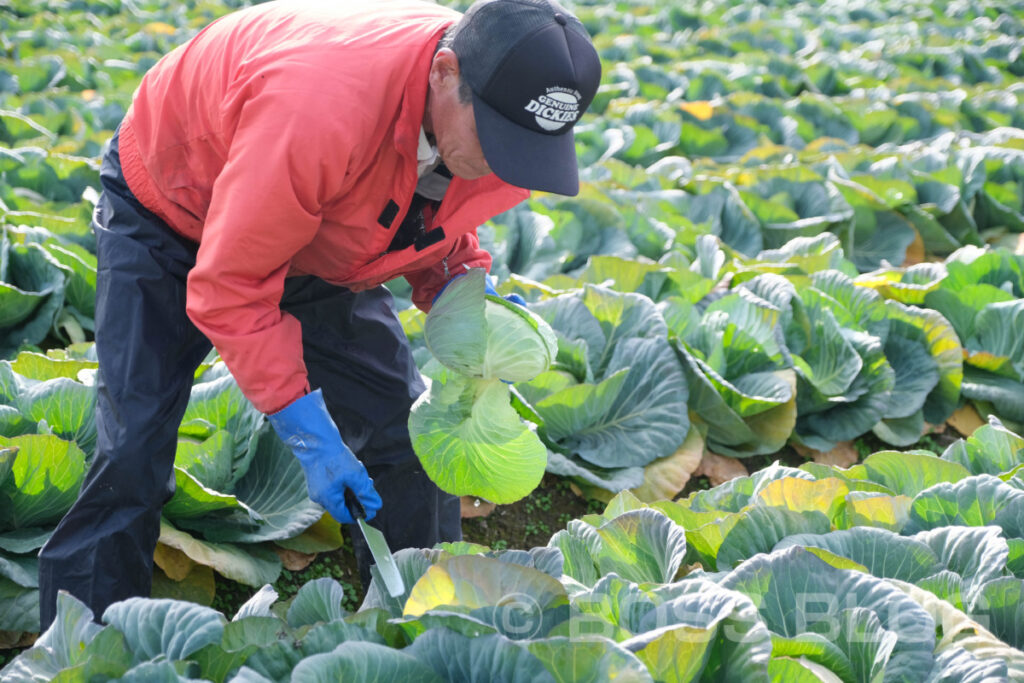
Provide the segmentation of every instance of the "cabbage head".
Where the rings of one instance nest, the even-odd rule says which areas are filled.
[[[452,281],[432,308],[426,320],[424,334],[427,346],[435,358],[448,368],[466,376],[484,379],[502,379],[513,382],[530,380],[548,368],[557,353],[557,339],[552,329],[539,317],[522,307],[498,297],[484,294],[484,270],[472,268],[467,274]]]
[[[547,463],[547,450],[533,429],[521,420],[512,404],[509,382],[529,380],[548,369],[557,352],[557,338],[547,323],[526,309],[484,292],[484,271],[472,268],[466,275],[451,282],[433,306],[425,321],[424,334],[428,348],[442,367],[430,362],[436,371],[425,370],[433,378],[428,389],[412,407],[408,424],[413,447],[429,477],[443,490],[452,494],[478,496],[495,503],[510,503],[525,497],[540,483]]]

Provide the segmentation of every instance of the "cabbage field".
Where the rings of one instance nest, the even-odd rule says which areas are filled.
[[[578,198],[541,194],[479,228],[500,293],[523,296],[527,310],[476,294],[484,274],[472,271],[449,289],[429,316],[411,307],[407,283],[390,282],[417,360],[431,383],[409,420],[416,449],[430,477],[474,507],[523,505],[544,479],[576,492],[581,503],[534,547],[468,541],[395,553],[407,592],[392,598],[377,579],[362,593],[330,576],[280,590],[296,561],[351,556],[344,534],[307,495],[300,466],[213,353],[199,369],[179,435],[174,496],[163,510],[154,597],[118,602],[99,616],[65,593],[53,628],[39,635],[38,551],[75,499],[95,449],[95,246],[88,222],[98,196],[100,156],[147,68],[216,17],[245,4],[234,0],[0,0],[0,616],[1,680],[6,681],[587,681],[1024,682],[1024,0],[582,0],[571,5],[593,36],[605,68],[598,96],[576,130],[582,182]]]

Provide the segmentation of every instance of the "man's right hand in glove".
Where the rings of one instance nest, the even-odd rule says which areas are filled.
[[[280,411],[267,417],[280,438],[290,447],[302,466],[306,479],[310,498],[325,508],[340,523],[351,523],[355,521],[345,502],[345,489],[351,489],[364,509],[365,519],[370,520],[382,506],[382,502],[365,468],[343,441],[337,427],[328,413],[321,390],[317,390],[298,399]]]

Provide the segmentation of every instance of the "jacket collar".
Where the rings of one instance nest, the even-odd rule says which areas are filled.
[[[396,148],[402,156],[415,161],[426,103],[429,71],[437,43],[446,29],[452,22],[446,21],[439,25],[437,30],[426,43],[418,56],[405,85],[401,108],[395,128],[394,141]]]

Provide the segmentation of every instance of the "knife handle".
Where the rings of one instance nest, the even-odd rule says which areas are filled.
[[[346,487],[344,495],[345,503],[354,521],[360,519],[365,519],[365,510],[352,490]]]

